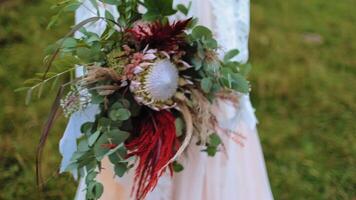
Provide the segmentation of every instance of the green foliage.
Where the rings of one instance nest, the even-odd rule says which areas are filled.
[[[197,40],[210,39],[214,36],[213,35],[211,31],[211,30],[204,26],[199,26],[201,25],[194,27],[194,29],[192,31],[191,35],[194,40]]]
[[[238,55],[239,51],[236,49],[231,50],[226,53],[223,60],[221,62],[218,58],[215,51],[218,47],[217,41],[213,38],[213,34],[210,29],[203,26],[197,26],[193,28],[192,32],[189,37],[189,40],[192,46],[196,46],[197,50],[195,57],[193,57],[191,61],[194,67],[199,73],[201,77],[200,84],[201,88],[209,97],[213,97],[216,92],[223,88],[231,89],[243,93],[249,93],[249,83],[246,79],[246,76],[249,70],[250,65],[242,65],[238,62],[234,61],[234,57]]]
[[[207,152],[208,156],[214,157],[218,151],[221,143],[222,143],[221,139],[220,138],[217,134],[214,133],[209,136],[209,139],[206,145],[206,149],[202,151],[204,151]]]
[[[182,165],[176,161],[174,161],[173,164],[173,171],[177,173],[178,173],[184,170],[184,169],[183,165]]]
[[[60,86],[61,80],[65,78],[75,70],[74,65],[81,63],[77,58],[71,55],[64,52],[63,54],[58,57],[58,59],[53,62],[53,67],[55,71],[49,71],[46,73],[36,73],[34,77],[25,81],[24,82],[24,86],[15,90],[16,91],[20,91],[27,90],[26,101],[24,103],[29,104],[35,91],[37,92],[37,96],[39,99],[42,95],[43,91],[48,90],[48,89],[53,90],[56,86]],[[65,38],[61,43],[67,45],[68,49],[72,47],[74,41],[69,38]],[[48,62],[46,60],[50,58],[46,57],[44,62]],[[46,52],[50,51],[47,47]]]
[[[175,14],[177,11],[173,9],[173,0],[144,0],[144,4],[147,10],[147,11],[143,16],[144,19],[148,21],[160,20],[164,19],[168,16]]]
[[[115,152],[109,155],[110,162],[114,164],[114,171],[117,176],[122,177],[132,166],[126,161],[124,161],[124,159],[126,156],[126,151],[125,147],[121,146],[123,147],[118,148]]]
[[[115,144],[122,144],[124,143],[127,138],[128,140],[129,134],[130,136],[129,132],[119,130],[119,129],[114,128],[112,129],[107,133],[109,137],[111,142]]]
[[[105,58],[105,56],[102,51],[102,45],[101,47],[100,43],[96,43],[88,47],[80,47],[76,49],[76,54],[83,63],[90,63],[103,61]]]
[[[95,180],[96,176],[97,176],[98,172],[94,170],[90,170],[92,171],[89,171],[85,179],[86,185],[87,185],[86,192],[86,199],[91,200],[95,200],[99,199],[102,194],[104,190],[104,189],[103,185]]]
[[[228,62],[232,59],[239,54],[239,50],[235,49],[231,50],[225,54],[223,61],[226,63]]]
[[[201,86],[202,90],[206,93],[210,93],[213,85],[213,82],[211,78],[207,77],[206,77],[202,79],[201,82]]]
[[[128,168],[128,163],[126,162],[120,162],[116,164],[115,165],[114,170],[115,174],[119,177],[121,177],[127,172]]]
[[[191,37],[191,41],[196,43],[196,45],[200,46],[197,48],[200,48],[200,52],[197,53],[201,54],[205,54],[202,52],[204,49],[204,48],[211,49],[217,49],[218,45],[216,40],[213,38],[213,34],[211,30],[208,28],[203,26],[197,25],[199,26],[194,27],[190,36]]]
[[[124,121],[130,118],[131,115],[129,110],[128,110],[124,108],[120,108],[116,110],[111,110],[109,114],[110,118],[114,121]]]
[[[126,159],[126,151],[124,143],[130,135],[130,133],[122,129],[127,129],[129,122],[131,121],[127,121],[131,115],[130,109],[136,109],[135,104],[131,104],[128,100],[123,97],[110,99],[108,103],[110,104],[108,109],[102,109],[100,113],[96,117],[95,122],[87,122],[82,125],[81,130],[84,135],[78,139],[78,147],[71,160],[71,164],[65,171],[71,172],[72,170],[85,171],[89,171],[94,170],[92,173],[96,174],[95,169],[100,169],[101,162],[105,156],[109,156],[110,161],[114,164],[114,170],[116,175],[123,176],[130,167]],[[92,178],[91,182],[87,183],[88,199],[97,199],[101,196],[103,188],[101,184]],[[100,107],[103,107],[104,102],[100,102]],[[122,124],[125,120],[125,126]],[[92,94],[95,96],[98,94]],[[118,102],[117,99],[121,99]]]
[[[176,9],[182,13],[187,16],[192,5],[192,2],[189,2],[188,6],[186,6],[183,4],[178,4],[176,8]]]
[[[51,9],[53,9],[57,10],[57,14],[53,15],[50,21],[47,26],[47,30],[48,29],[52,28],[55,25],[59,23],[60,18],[62,17],[63,13],[73,12],[82,5],[82,2],[81,2],[77,0],[62,0],[51,6]]]
[[[249,84],[245,77],[241,75],[238,73],[234,72],[234,70],[226,67],[221,70],[222,76],[220,79],[220,81],[222,84],[224,86],[240,92],[243,93],[248,93],[249,91]],[[235,68],[236,68],[235,64],[234,67]]]
[[[118,23],[121,27],[126,28],[131,26],[131,25],[142,15],[137,12],[138,4],[139,0],[120,0],[122,1],[118,1],[118,6],[119,16]]]

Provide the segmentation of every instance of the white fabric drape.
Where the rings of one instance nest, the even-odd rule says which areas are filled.
[[[230,102],[218,101],[214,108],[217,114],[220,127],[226,129],[237,132],[245,137],[242,146],[225,134],[220,133],[226,149],[214,157],[209,157],[204,153],[200,152],[200,147],[194,145],[194,139],[186,152],[180,159],[185,168],[182,172],[175,174],[173,179],[167,174],[162,177],[154,191],[148,195],[147,200],[231,200],[268,200],[273,199],[264,163],[263,155],[257,133],[256,125],[257,121],[248,96],[241,96],[239,107],[235,108]],[[190,15],[198,17],[200,23],[211,28],[215,33],[221,47],[221,52],[236,48],[241,52],[235,59],[245,63],[248,58],[249,11],[249,0],[193,0]],[[110,165],[106,159],[103,165],[107,167],[99,177],[105,186],[105,193],[101,199],[105,200],[122,199],[130,199],[130,191],[132,183],[133,170],[122,178],[113,179],[113,173]],[[61,151],[64,156],[62,167],[64,168],[73,151],[77,148],[73,142],[79,135],[80,123],[91,118],[84,118],[77,114],[71,118],[61,143]],[[89,9],[94,10],[88,0],[76,13],[77,23],[96,14]],[[101,35],[105,25],[104,21],[87,27]],[[76,200],[81,200],[85,198],[84,185],[80,183]],[[108,9],[116,17],[117,13],[113,7],[100,5],[102,14],[104,9]],[[90,117],[95,110],[85,110],[85,115]],[[188,0],[176,0],[175,3],[188,3]]]

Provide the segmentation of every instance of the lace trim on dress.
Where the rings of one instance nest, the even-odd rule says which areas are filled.
[[[243,62],[247,62],[248,58],[248,47],[249,25],[249,0],[226,0],[222,1],[210,0],[209,1],[212,7],[214,16],[215,16],[214,29],[216,31],[217,37],[219,41],[223,50],[227,50],[236,48],[241,52],[236,58],[237,61]]]
[[[238,49],[240,52],[238,56],[234,59],[243,63],[246,63],[248,59],[248,48],[249,28],[250,21],[249,0],[225,0],[223,1],[209,0],[215,17],[214,28],[223,52],[227,50],[234,49]],[[249,128],[254,129],[257,123],[256,117],[248,95],[243,95],[240,100],[239,108],[233,120],[238,122],[242,120],[246,122]]]

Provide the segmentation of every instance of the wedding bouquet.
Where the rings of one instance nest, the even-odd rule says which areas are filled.
[[[90,18],[80,23],[68,34],[47,49],[48,55],[45,59],[47,70],[28,82],[28,100],[36,89],[41,96],[42,91],[48,89],[47,85],[52,81],[54,86],[62,80],[59,90],[40,142],[37,162],[39,164],[44,143],[58,111],[61,106],[64,114],[68,117],[75,112],[85,110],[88,105],[98,105],[100,113],[96,113],[95,121],[84,123],[81,128],[82,135],[78,140],[78,146],[66,171],[77,170],[85,180],[87,187],[87,199],[98,199],[105,188],[96,179],[96,175],[100,172],[102,159],[107,156],[114,167],[115,174],[120,177],[133,167],[135,171],[135,185],[133,189],[137,199],[142,199],[155,187],[160,176],[168,169],[170,173],[182,171],[184,167],[176,161],[189,145],[202,145],[209,156],[214,156],[222,147],[221,139],[215,132],[219,128],[211,107],[217,99],[226,99],[237,105],[239,100],[239,93],[248,93],[249,85],[245,77],[248,67],[232,60],[239,52],[233,49],[223,56],[219,54],[219,45],[208,28],[196,24],[198,20],[194,18],[172,21],[167,17],[176,14],[187,15],[190,6],[179,5],[174,9],[171,0],[103,0],[104,3],[117,6],[119,18],[115,18],[107,10],[105,17],[99,16]],[[87,31],[84,26],[100,20],[107,22],[107,27],[102,35]],[[59,4],[61,11],[73,11],[81,5],[80,1],[67,0]],[[83,66],[85,73],[83,77],[74,77],[73,72],[79,66]],[[78,31],[83,35],[80,39],[72,37],[73,33]],[[190,144],[192,136],[198,139],[196,144]],[[40,169],[37,170],[40,178]],[[93,0],[93,5],[98,6]]]

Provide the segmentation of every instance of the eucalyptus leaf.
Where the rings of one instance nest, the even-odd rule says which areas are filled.
[[[99,104],[104,102],[104,97],[95,92],[91,92],[91,103],[95,104]]]
[[[206,77],[202,79],[201,82],[201,86],[202,90],[206,93],[209,93],[211,91],[212,85],[213,84],[211,79],[207,77]]]
[[[204,26],[196,26],[192,31],[192,33],[191,34],[194,39],[211,39],[213,35],[210,29]]]
[[[89,160],[85,163],[85,167],[84,165],[86,171],[95,170],[96,170],[101,167],[97,165],[99,164],[98,163],[95,159],[95,155],[94,157],[92,153],[90,159],[91,160]]]
[[[153,21],[151,20],[161,19],[167,16],[169,16],[175,14],[177,11],[173,9],[173,0],[144,0],[144,4],[147,10],[147,12],[143,15],[143,19]]]
[[[122,158],[126,158],[127,154],[127,150],[125,146],[124,145],[122,146],[118,149],[117,150],[115,153],[117,154]]]
[[[229,61],[233,58],[239,54],[239,50],[238,49],[234,49],[229,51],[225,54],[224,58],[224,62],[228,62]]]
[[[77,151],[80,152],[85,152],[90,150],[88,142],[89,141],[85,138],[87,137],[83,137],[78,140]]]
[[[222,143],[222,142],[220,138],[215,132],[213,135],[212,133],[209,137],[209,144],[210,146],[214,146],[216,147]]]
[[[122,131],[118,129],[113,129],[109,131],[108,130],[107,136],[108,134],[108,138],[110,138],[112,143],[117,144],[115,145],[119,145],[121,144],[129,137],[129,133],[124,131]]]
[[[95,180],[95,179],[98,174],[99,173],[93,170],[89,172],[88,173],[85,178],[85,181],[87,185],[94,180]]]
[[[110,110],[115,110],[119,109],[124,108],[124,105],[120,102],[115,102],[115,103],[111,105]]]
[[[91,133],[92,129],[93,129],[94,123],[92,122],[87,122],[83,124],[82,125],[80,129],[82,134],[83,133],[87,134]]]
[[[210,74],[214,75],[218,73],[219,70],[221,65],[220,64],[218,61],[214,60],[210,61],[208,61],[204,62],[204,67],[205,71],[209,73]]]
[[[194,65],[195,70],[199,70],[203,65],[202,66],[203,62],[202,59],[201,59],[196,56],[196,58],[195,56],[192,60],[193,67]]]
[[[121,156],[116,152],[113,153],[109,155],[108,156],[109,159],[111,163],[115,164],[122,161],[123,160]]]
[[[121,162],[117,163],[113,166],[115,166],[114,169],[116,175],[120,177],[121,177],[127,172],[128,168],[128,163],[126,162]]]
[[[97,161],[101,161],[104,157],[104,156],[111,150],[104,145],[109,144],[108,135],[103,133],[99,138],[94,145],[94,149],[95,157]]]
[[[78,165],[83,167],[85,166],[87,167],[88,165],[92,165],[96,166],[97,162],[95,159],[95,154],[93,150],[91,148],[90,150],[84,153],[80,158],[79,160],[78,158],[78,163],[81,165]]]
[[[218,43],[215,39],[211,38],[210,39],[204,40],[204,44],[207,45],[205,46],[211,49],[217,49],[218,47]]]
[[[233,74],[232,78],[233,76],[232,89],[233,89],[239,92],[244,93],[248,93],[250,88],[249,82],[241,75],[239,74]]]
[[[178,8],[176,9],[182,13],[187,16],[189,12],[191,5],[191,1],[188,6],[187,8],[184,4],[178,4],[176,8]]]
[[[221,70],[221,74],[224,75],[220,78],[220,82],[226,87],[237,91],[243,93],[248,93],[250,88],[249,85],[249,83],[243,75],[236,73],[233,72],[232,69],[228,68],[222,68]]]
[[[109,159],[111,162],[111,163],[115,164],[119,162],[121,162],[125,159],[127,155],[127,151],[124,145],[120,146],[120,147],[116,149],[116,151],[111,154],[108,155]]]
[[[93,146],[93,145],[99,137],[100,135],[100,131],[97,131],[95,132],[91,135],[89,136],[88,140],[88,144],[90,147]]]
[[[75,162],[71,163],[64,169],[64,172],[73,172],[73,171],[78,169],[78,164]]]
[[[183,165],[182,165],[176,161],[174,161],[173,164],[173,171],[178,173],[184,170],[184,169]]]
[[[215,156],[218,150],[219,145],[222,143],[222,142],[219,136],[215,133],[209,136],[209,140],[207,144],[207,148],[204,150],[203,151],[207,152],[208,156]]]
[[[215,81],[212,86],[211,91],[212,93],[216,93],[220,91],[221,89],[221,85],[219,83],[215,83]]]
[[[224,68],[228,68],[234,73],[239,73],[239,69],[240,63],[236,61],[228,61],[223,63]]]
[[[205,52],[206,54],[205,49],[205,48],[200,41],[199,43],[198,41],[197,46],[197,55],[200,59],[204,59],[205,57]]]
[[[98,123],[98,127],[107,128],[109,128],[111,125],[111,121],[110,119],[105,117],[101,117],[100,119],[99,117]]]
[[[124,121],[130,118],[131,114],[129,110],[124,108],[119,108],[121,109],[115,110],[110,111],[109,116],[111,120],[116,121]]]
[[[104,188],[102,184],[98,182],[94,181],[90,183],[87,188],[87,198],[91,199],[91,198],[95,199],[95,200],[100,198],[103,193]]]
[[[79,164],[81,160],[85,159],[85,155],[87,154],[87,151],[83,151],[77,150],[78,151],[74,152],[71,158],[71,160],[74,164],[75,163]]]
[[[217,148],[214,146],[208,146],[207,149],[203,150],[207,152],[208,156],[213,157],[215,156],[217,152]]]

